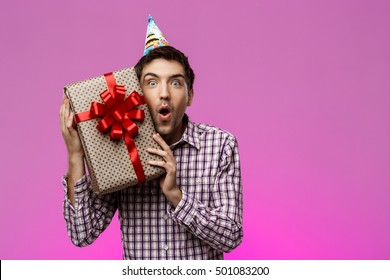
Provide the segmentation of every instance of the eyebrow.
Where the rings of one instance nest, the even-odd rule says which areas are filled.
[[[184,79],[185,81],[185,77],[184,75],[180,73],[181,74],[175,74],[171,76],[169,76],[169,79],[179,78],[180,77]],[[147,73],[143,76],[144,80],[147,76],[150,76],[158,78],[160,77],[156,74],[151,72],[149,72]]]

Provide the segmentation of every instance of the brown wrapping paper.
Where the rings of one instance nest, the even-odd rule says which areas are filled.
[[[128,187],[138,184],[136,175],[125,144],[123,138],[119,140],[111,140],[109,131],[105,134],[101,133],[96,127],[101,117],[94,119],[78,123],[77,128],[85,153],[86,162],[91,180],[94,193],[101,194],[113,192]],[[150,166],[148,160],[162,160],[158,156],[149,154],[146,150],[149,147],[160,148],[158,144],[152,139],[152,135],[156,132],[147,105],[138,105],[137,109],[144,109],[145,117],[142,122],[135,121],[138,127],[138,133],[134,138],[137,150],[140,157],[144,172],[147,181],[160,177],[166,171],[162,168]],[[89,110],[92,101],[103,103],[101,99],[100,95],[104,90],[108,89],[106,81],[103,75],[78,82],[65,86],[64,90],[70,101],[71,108],[75,114]],[[126,92],[126,97],[135,90],[141,95],[143,95],[134,68],[127,68],[119,71],[113,72],[117,85],[121,85],[125,86]]]

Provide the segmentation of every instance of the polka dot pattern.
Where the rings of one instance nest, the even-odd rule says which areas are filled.
[[[119,140],[111,140],[108,131],[105,135],[98,131],[96,127],[100,118],[90,120],[79,123],[77,127],[86,156],[86,161],[91,180],[94,193],[101,194],[112,192],[138,184],[137,179],[125,144],[123,138]],[[139,109],[143,109],[145,113],[145,118],[143,122],[136,122],[139,132],[134,138],[147,181],[160,177],[166,171],[161,168],[150,166],[147,162],[150,160],[162,160],[159,156],[151,155],[145,150],[149,147],[160,149],[159,145],[151,138],[155,131],[150,113],[146,104],[136,107]],[[71,84],[65,87],[65,92],[70,100],[72,110],[76,114],[90,109],[91,102],[95,101],[103,103],[100,97],[100,93],[107,89],[107,85],[104,76],[100,76]],[[135,89],[141,96],[143,94],[133,67],[113,72],[117,84],[126,86],[126,97]]]

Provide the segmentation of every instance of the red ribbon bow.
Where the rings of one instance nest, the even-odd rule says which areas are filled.
[[[134,109],[134,108],[139,105],[145,104],[144,98],[135,91],[133,91],[126,99],[125,96],[126,92],[125,87],[121,85],[117,85],[114,77],[112,73],[108,73],[104,75],[109,89],[104,91],[99,95],[105,104],[97,102],[92,102],[90,110],[76,114],[75,117],[76,123],[85,121],[100,117],[103,118],[98,122],[97,129],[102,133],[106,133],[111,126],[110,138],[117,141],[123,137],[139,184],[145,181],[145,176],[136,146],[133,138],[138,132],[138,126],[131,120],[144,121],[144,110]]]

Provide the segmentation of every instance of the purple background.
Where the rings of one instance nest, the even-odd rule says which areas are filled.
[[[63,196],[61,177],[67,170],[66,152],[60,132],[58,116],[63,86],[76,81],[134,65],[142,55],[148,14],[152,14],[170,44],[182,50],[188,55],[196,73],[195,100],[188,112],[193,121],[211,123],[237,135],[241,153],[244,194],[244,241],[235,251],[226,255],[226,259],[390,259],[390,45],[390,2],[376,0],[270,1],[100,1],[3,1],[0,5],[1,62],[0,73],[2,90],[0,106],[1,133],[0,259],[122,259],[119,226],[117,218],[92,246],[80,249],[72,245],[67,235],[61,207]]]

